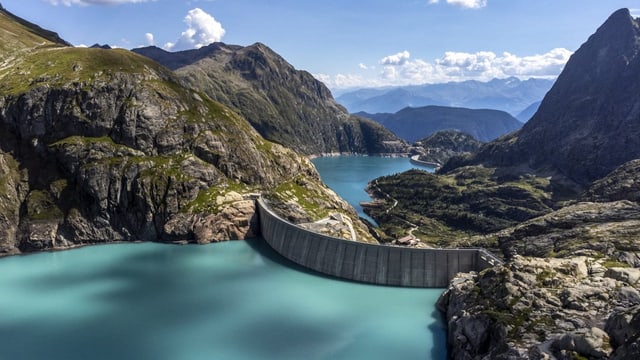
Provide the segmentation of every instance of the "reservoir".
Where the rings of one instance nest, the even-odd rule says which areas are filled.
[[[197,246],[184,246],[149,243],[98,245],[71,250],[0,258],[0,358],[13,359],[402,359],[446,359],[445,330],[434,304],[442,290],[401,288],[366,285],[337,280],[310,273],[283,260],[259,239]]]
[[[320,174],[323,181],[332,189],[351,204],[357,211],[360,217],[364,218],[374,224],[374,220],[364,213],[359,203],[372,200],[365,190],[368,183],[372,180],[379,177],[403,172],[415,168],[421,169],[426,171],[433,172],[434,168],[423,167],[410,163],[409,158],[388,158],[364,156],[338,156],[334,157],[321,157],[311,160]]]

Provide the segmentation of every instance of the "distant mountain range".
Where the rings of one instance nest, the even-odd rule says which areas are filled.
[[[466,133],[483,142],[491,141],[503,135],[519,129],[523,125],[518,120],[504,111],[484,109],[473,109],[439,106],[426,106],[415,108],[405,108],[395,113],[383,113],[371,114],[364,112],[360,112],[355,115],[372,119],[378,122],[398,136],[407,141],[412,142],[425,138],[440,130],[455,130]]]
[[[488,82],[483,82],[472,80],[461,82],[451,82],[439,84],[433,84],[384,88],[365,88],[344,93],[335,99],[352,113],[364,111],[370,113],[391,113],[396,112],[406,107],[420,107],[430,105],[473,108],[471,109],[495,109],[505,111],[515,116],[535,103],[541,100],[553,84],[553,80],[531,78],[526,81],[512,77],[503,79],[494,79]]]

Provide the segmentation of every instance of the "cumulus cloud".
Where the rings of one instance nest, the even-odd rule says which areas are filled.
[[[183,31],[179,39],[174,43],[167,43],[164,47],[168,50],[183,50],[203,47],[211,43],[220,41],[226,32],[221,23],[217,21],[214,17],[199,8],[194,8],[185,16],[184,21],[187,25],[187,29]]]
[[[514,76],[522,79],[535,78],[545,78],[552,79],[559,75],[572,53],[568,49],[557,48],[545,53],[526,56],[520,56],[507,52],[499,54],[489,51],[483,51],[472,53],[447,51],[441,57],[429,62],[421,59],[412,60],[408,52],[403,52],[385,57],[381,60],[382,70],[368,77],[341,74],[334,76],[322,75],[321,80],[332,88],[365,87],[424,84],[471,80],[488,81],[494,78],[504,78]]]
[[[408,61],[410,57],[410,53],[409,52],[405,50],[396,54],[387,56],[382,59],[381,59],[380,63],[383,65],[403,65]]]
[[[146,33],[145,36],[146,41],[148,46],[153,46],[155,45],[155,41],[154,36],[152,33]]]
[[[463,8],[472,9],[477,9],[482,8],[487,6],[487,0],[446,0],[447,3],[456,6]],[[439,0],[428,0],[429,5],[430,4],[435,4],[439,3]]]
[[[141,3],[154,1],[156,0],[45,0],[55,6],[60,5],[70,6],[75,5],[116,5],[130,3]]]

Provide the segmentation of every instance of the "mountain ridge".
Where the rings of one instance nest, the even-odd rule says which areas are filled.
[[[306,71],[296,69],[284,59],[264,44],[256,43],[245,47],[220,43],[215,43],[200,49],[172,53],[153,47],[139,48],[132,51],[151,58],[175,70],[176,74],[189,86],[200,90],[243,115],[265,138],[292,148],[304,154],[311,155],[326,153],[356,153],[373,154],[406,152],[406,145],[401,144],[396,136],[373,121],[349,115],[344,107],[336,103],[328,88]]]
[[[335,99],[353,113],[364,111],[370,113],[394,113],[405,107],[418,107],[430,105],[472,108],[487,108],[505,111],[513,115],[517,114],[536,101],[540,101],[553,84],[553,80],[531,78],[526,80],[521,80],[514,77],[495,79],[485,82],[475,80],[421,85],[396,86],[381,88],[363,88],[343,93]]]
[[[0,18],[1,41],[19,50],[7,55],[7,47],[0,47],[0,54],[8,60],[0,70],[0,211],[0,255],[71,247],[87,244],[121,241],[207,242],[256,237],[257,227],[255,206],[249,195],[259,191],[277,207],[286,210],[287,217],[297,222],[314,222],[335,210],[350,217],[361,241],[374,241],[351,207],[321,183],[319,176],[308,159],[287,148],[266,140],[240,115],[201,92],[189,87],[171,70],[146,57],[124,49],[77,48],[51,42],[27,29],[19,22],[3,13]]]
[[[513,167],[525,167],[535,171],[555,173],[583,186],[606,175],[617,167],[630,160],[640,157],[640,101],[632,95],[640,92],[640,84],[632,79],[640,77],[640,20],[632,18],[628,9],[620,9],[612,14],[598,29],[570,58],[565,68],[531,120],[525,124],[519,132],[493,143],[486,144],[472,159],[446,167],[451,168],[464,164],[484,164],[488,166]],[[621,107],[614,104],[626,104]]]
[[[414,142],[441,130],[455,130],[467,133],[480,141],[485,142],[493,140],[498,137],[519,129],[522,125],[519,121],[504,111],[489,109],[473,109],[430,105],[416,108],[408,107],[393,114],[388,113],[370,114],[361,112],[354,115],[370,118],[378,122],[408,142]]]

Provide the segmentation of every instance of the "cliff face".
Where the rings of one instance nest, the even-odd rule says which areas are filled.
[[[200,49],[171,53],[152,46],[133,50],[175,70],[177,75],[188,85],[204,92],[212,98],[232,108],[246,118],[262,136],[271,141],[279,143],[305,154],[314,154],[340,152],[354,153],[393,153],[406,151],[406,146],[398,142],[398,138],[375,122],[348,115],[347,111],[335,102],[328,88],[307,72],[297,70],[265,45],[258,43],[245,47],[215,43]]]
[[[563,177],[586,191],[574,195],[569,202],[555,202],[556,210],[500,231],[469,240],[495,244],[509,260],[505,265],[475,274],[469,274],[453,280],[441,303],[449,323],[449,339],[454,359],[550,359],[634,359],[640,356],[640,285],[640,246],[638,242],[640,218],[638,175],[640,171],[640,142],[640,102],[637,96],[640,86],[640,20],[631,18],[627,9],[616,11],[573,56],[534,116],[519,132],[484,146],[474,158],[452,160],[444,171],[457,171],[468,163],[497,167],[496,171],[520,174],[528,172],[551,175],[552,180]]]
[[[15,32],[22,25],[4,17],[0,27],[13,29],[2,33],[21,38],[21,53],[8,59],[0,74],[0,254],[70,246],[87,243],[134,240],[207,242],[255,236],[256,226],[253,204],[245,195],[252,192],[274,193],[275,199],[279,188],[297,180],[297,199],[315,205],[320,200],[328,210],[335,209],[357,218],[354,211],[320,182],[319,177],[308,160],[281,146],[264,140],[243,117],[203,94],[186,88],[171,71],[144,57],[125,50],[87,49],[54,46],[40,47],[44,39],[29,44],[33,31]],[[305,208],[299,205],[299,217],[314,218]]]
[[[486,145],[470,163],[480,163],[491,166],[525,166],[535,171],[541,171],[562,175],[581,185],[585,185],[604,176],[625,162],[640,157],[640,99],[636,96],[640,91],[640,20],[632,18],[627,9],[621,9],[612,14],[607,20],[572,56],[552,88],[545,97],[536,114],[520,131],[511,136]]]
[[[640,314],[639,269],[620,267],[607,261],[581,257],[566,259],[539,259],[518,257],[504,266],[498,266],[476,275],[468,274],[460,275],[452,280],[452,284],[439,301],[440,306],[448,315],[448,340],[451,347],[451,357],[455,359],[634,359],[639,356]]]

